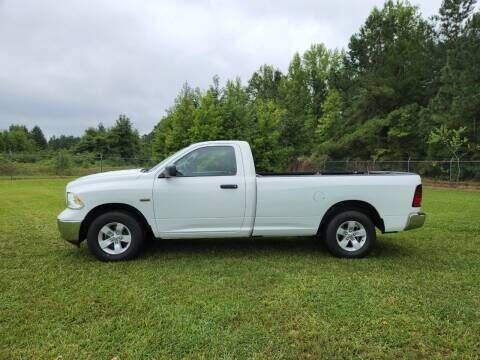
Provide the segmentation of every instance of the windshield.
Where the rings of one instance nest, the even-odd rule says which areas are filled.
[[[187,148],[185,147],[180,150],[169,156],[153,167],[149,169],[146,169],[143,171],[148,172],[154,171],[156,170],[163,166],[166,163],[173,157],[180,153],[181,152]]]

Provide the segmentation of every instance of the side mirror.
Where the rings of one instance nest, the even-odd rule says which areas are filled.
[[[174,165],[168,165],[170,166],[166,166],[164,170],[160,175],[161,178],[166,178],[175,177],[177,174],[176,166]]]

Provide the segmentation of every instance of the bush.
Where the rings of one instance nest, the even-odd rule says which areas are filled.
[[[63,150],[61,150],[58,154],[54,160],[54,165],[55,173],[58,175],[68,175],[71,173],[72,163],[72,159],[69,153]]]
[[[14,163],[4,155],[0,155],[0,176],[13,176],[15,173],[16,168]]]

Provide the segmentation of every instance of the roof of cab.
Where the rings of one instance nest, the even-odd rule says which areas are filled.
[[[193,145],[205,145],[222,144],[228,143],[233,144],[242,144],[246,143],[249,144],[245,141],[237,140],[217,140],[213,141],[210,141],[200,142],[192,144]]]

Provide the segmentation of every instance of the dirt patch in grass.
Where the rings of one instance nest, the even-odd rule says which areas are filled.
[[[478,182],[452,182],[436,180],[428,179],[422,179],[422,183],[427,186],[448,189],[457,189],[468,190],[479,191],[480,189],[480,183]]]

